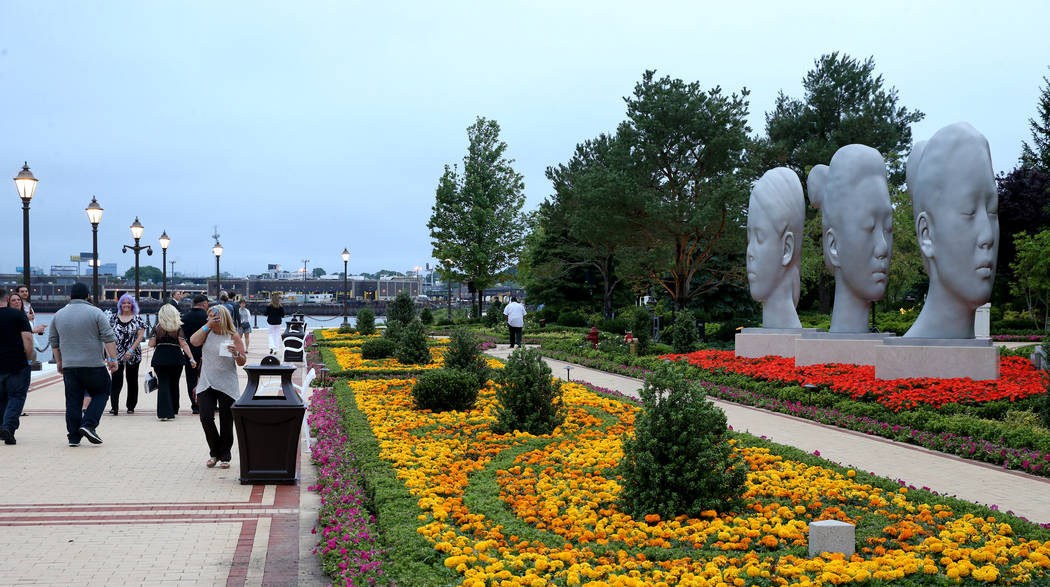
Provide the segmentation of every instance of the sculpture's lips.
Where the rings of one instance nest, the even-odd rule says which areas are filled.
[[[875,281],[885,281],[887,278],[887,272],[884,270],[877,270],[872,272],[872,276]]]
[[[976,271],[978,275],[982,278],[990,278],[993,274],[993,269],[990,263],[986,263],[988,264],[983,264],[977,267]]]

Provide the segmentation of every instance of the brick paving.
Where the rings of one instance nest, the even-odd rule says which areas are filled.
[[[145,394],[140,383],[140,398],[135,414],[104,415],[97,430],[104,444],[66,447],[62,377],[52,370],[35,374],[14,446],[0,446],[0,484],[3,488],[0,516],[0,585],[328,585],[312,550],[317,540],[312,531],[320,500],[306,489],[316,477],[302,438],[300,442],[300,485],[240,485],[236,444],[231,469],[206,468],[207,448],[198,417],[191,415],[182,379],[179,414],[171,423],[157,420],[155,394]],[[265,332],[256,331],[251,338],[249,364],[258,363],[268,350]],[[247,377],[240,371],[242,390]]]

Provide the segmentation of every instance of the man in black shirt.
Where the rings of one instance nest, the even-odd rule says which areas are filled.
[[[208,297],[198,293],[192,298],[193,306],[182,317],[184,334],[187,342],[194,333],[204,326],[207,320]],[[187,364],[185,369],[187,389],[193,414],[199,414],[199,409],[194,389],[197,385],[199,377],[202,358],[202,347],[189,343],[192,356],[196,361],[196,369]]]
[[[0,436],[8,446],[16,444],[14,433],[18,427],[31,379],[31,364],[35,358],[31,327],[28,318],[24,312],[7,307],[9,294],[5,289],[0,288],[0,419]]]

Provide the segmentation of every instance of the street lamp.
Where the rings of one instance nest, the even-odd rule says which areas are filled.
[[[167,268],[166,253],[167,249],[170,244],[170,237],[166,236],[166,229],[159,238],[159,240],[162,250],[162,295],[161,300],[162,304],[167,299],[166,290],[166,282]]]
[[[345,248],[341,255],[344,262],[344,286],[343,309],[343,324],[348,324],[347,311],[348,285],[348,263],[350,256],[349,249]]]
[[[97,202],[95,196],[92,196],[92,200],[86,209],[87,214],[92,227],[92,256],[93,286],[92,291],[93,299],[93,303],[97,306],[99,302],[98,264],[98,245],[97,236],[98,226],[101,220],[103,213],[103,209]]]
[[[152,249],[150,245],[140,246],[140,242],[144,229],[137,216],[130,227],[130,231],[134,240],[134,245],[124,245],[122,248],[122,253],[126,253],[129,249],[133,251],[135,256],[135,281],[134,298],[137,304],[139,296],[139,267],[139,255],[142,250],[146,250],[148,255],[152,256]]]
[[[450,322],[451,320],[451,307],[452,303],[451,292],[451,272],[452,260],[447,257],[444,261],[446,268],[446,278],[448,290],[447,303],[447,317]]]
[[[303,259],[303,272],[304,290],[304,294],[306,293],[305,289],[306,287],[305,283],[307,279],[307,264],[311,261],[308,259]]]
[[[24,285],[31,290],[30,281],[31,276],[30,267],[29,222],[29,209],[30,201],[34,194],[38,180],[34,177],[29,168],[27,162],[25,162],[23,168],[13,179],[15,183],[18,194],[22,201],[23,207],[23,263]]]
[[[221,290],[220,263],[220,258],[223,252],[223,248],[218,240],[214,245],[212,251],[215,256],[216,260],[216,278],[217,284],[216,297],[217,299]]]

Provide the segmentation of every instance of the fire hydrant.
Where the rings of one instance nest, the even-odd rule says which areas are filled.
[[[627,331],[625,335],[625,343],[629,346],[629,350],[630,354],[635,355],[637,354],[636,340],[630,331]]]
[[[599,335],[598,331],[596,327],[592,326],[585,338],[592,344],[592,348],[596,349],[599,339]]]

